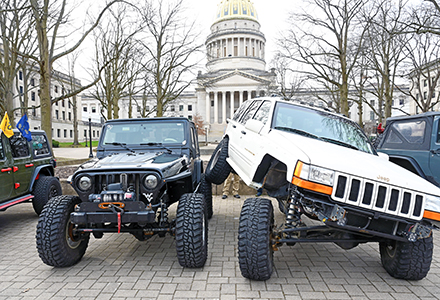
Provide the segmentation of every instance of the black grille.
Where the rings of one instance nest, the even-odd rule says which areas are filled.
[[[336,174],[337,181],[335,182],[333,196],[336,201],[345,202],[349,204],[372,209],[377,211],[384,212],[389,214],[418,219],[422,218],[423,210],[424,196],[413,191],[407,190],[403,188],[397,188],[382,182],[378,182],[371,180],[366,180],[362,178],[341,174]]]
[[[361,182],[359,180],[353,179],[350,191],[349,200],[352,201],[356,202],[358,198],[359,193],[360,185]]]
[[[362,203],[365,205],[370,205],[372,200],[372,197],[374,189],[374,185],[370,183],[366,183],[365,186],[364,197],[363,195]]]

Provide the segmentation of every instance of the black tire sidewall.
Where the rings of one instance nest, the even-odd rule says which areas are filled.
[[[432,235],[430,237],[418,240],[414,242],[409,242],[393,241],[389,243],[383,242],[379,242],[379,247],[382,265],[389,275],[395,278],[410,280],[421,280],[428,274],[432,260],[433,252],[433,238]],[[391,244],[392,249],[388,249]]]
[[[207,219],[211,219],[213,215],[213,207],[212,190],[212,186],[210,182],[206,180],[206,174],[202,174],[201,177],[200,187],[200,191],[199,192],[204,195],[205,203],[206,201]]]
[[[208,224],[206,208],[206,203],[203,195],[198,193],[192,194],[187,193],[181,196],[178,205],[176,215],[176,226],[175,231],[177,256],[179,263],[182,267],[193,268],[200,268],[204,266],[207,259],[208,247]]]
[[[273,271],[273,249],[271,243],[271,237],[274,224],[274,218],[272,202],[268,199],[262,198],[248,198],[244,204],[240,216],[238,242],[238,252],[239,264],[242,275],[247,278],[254,280],[269,280]]]
[[[40,176],[40,178],[35,182],[35,186],[33,192],[34,197],[32,201],[33,207],[35,212],[40,215],[44,207],[50,199],[51,195],[51,190],[55,188],[57,196],[62,194],[62,190],[61,185],[58,179],[52,176]]]
[[[229,141],[227,137],[218,144],[211,157],[209,161],[205,172],[206,176],[206,179],[210,182],[218,185],[223,183],[231,172],[231,168],[229,164],[228,164],[226,160],[228,156],[228,147]]]
[[[80,261],[84,254],[87,248],[89,240],[89,235],[85,235],[82,240],[78,240],[75,247],[70,247],[68,243],[68,235],[67,228],[70,221],[70,215],[74,210],[75,205],[81,202],[80,198],[76,196],[66,195],[51,198],[41,213],[37,226],[36,240],[37,242],[37,249],[40,257],[45,264],[56,267],[68,267],[73,265]]]

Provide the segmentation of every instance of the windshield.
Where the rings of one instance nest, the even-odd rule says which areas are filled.
[[[187,141],[185,139],[184,126],[183,122],[169,122],[159,121],[161,122],[147,121],[149,122],[117,123],[111,123],[106,125],[103,132],[103,145],[114,145],[119,143],[125,145],[145,145],[149,146],[166,145],[178,144],[179,145],[185,145]]]
[[[375,153],[367,138],[360,128],[354,123],[344,118],[314,110],[297,106],[292,104],[279,102],[276,106],[272,123],[272,128],[279,130],[291,132],[313,138],[317,138],[327,142],[332,143],[351,148],[356,149],[369,153]]]

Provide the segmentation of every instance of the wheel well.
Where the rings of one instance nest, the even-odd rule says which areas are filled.
[[[263,159],[259,165],[253,179],[254,182],[264,183],[265,189],[277,189],[281,186],[285,185],[286,178],[287,166],[282,162],[271,156],[267,154]]]
[[[41,175],[49,176],[53,176],[54,175],[53,171],[48,168],[43,168],[37,172]]]
[[[405,158],[399,157],[392,157],[390,156],[389,160],[394,163],[414,173],[415,174],[420,176],[426,179],[426,176],[417,163]]]

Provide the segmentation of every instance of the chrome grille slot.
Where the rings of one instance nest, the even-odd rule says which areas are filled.
[[[395,187],[385,183],[342,174],[339,173],[335,176],[337,179],[334,184],[332,197],[335,201],[342,202],[352,205],[370,209],[377,211],[408,218],[420,220],[423,215],[424,195],[415,192],[411,190]]]

